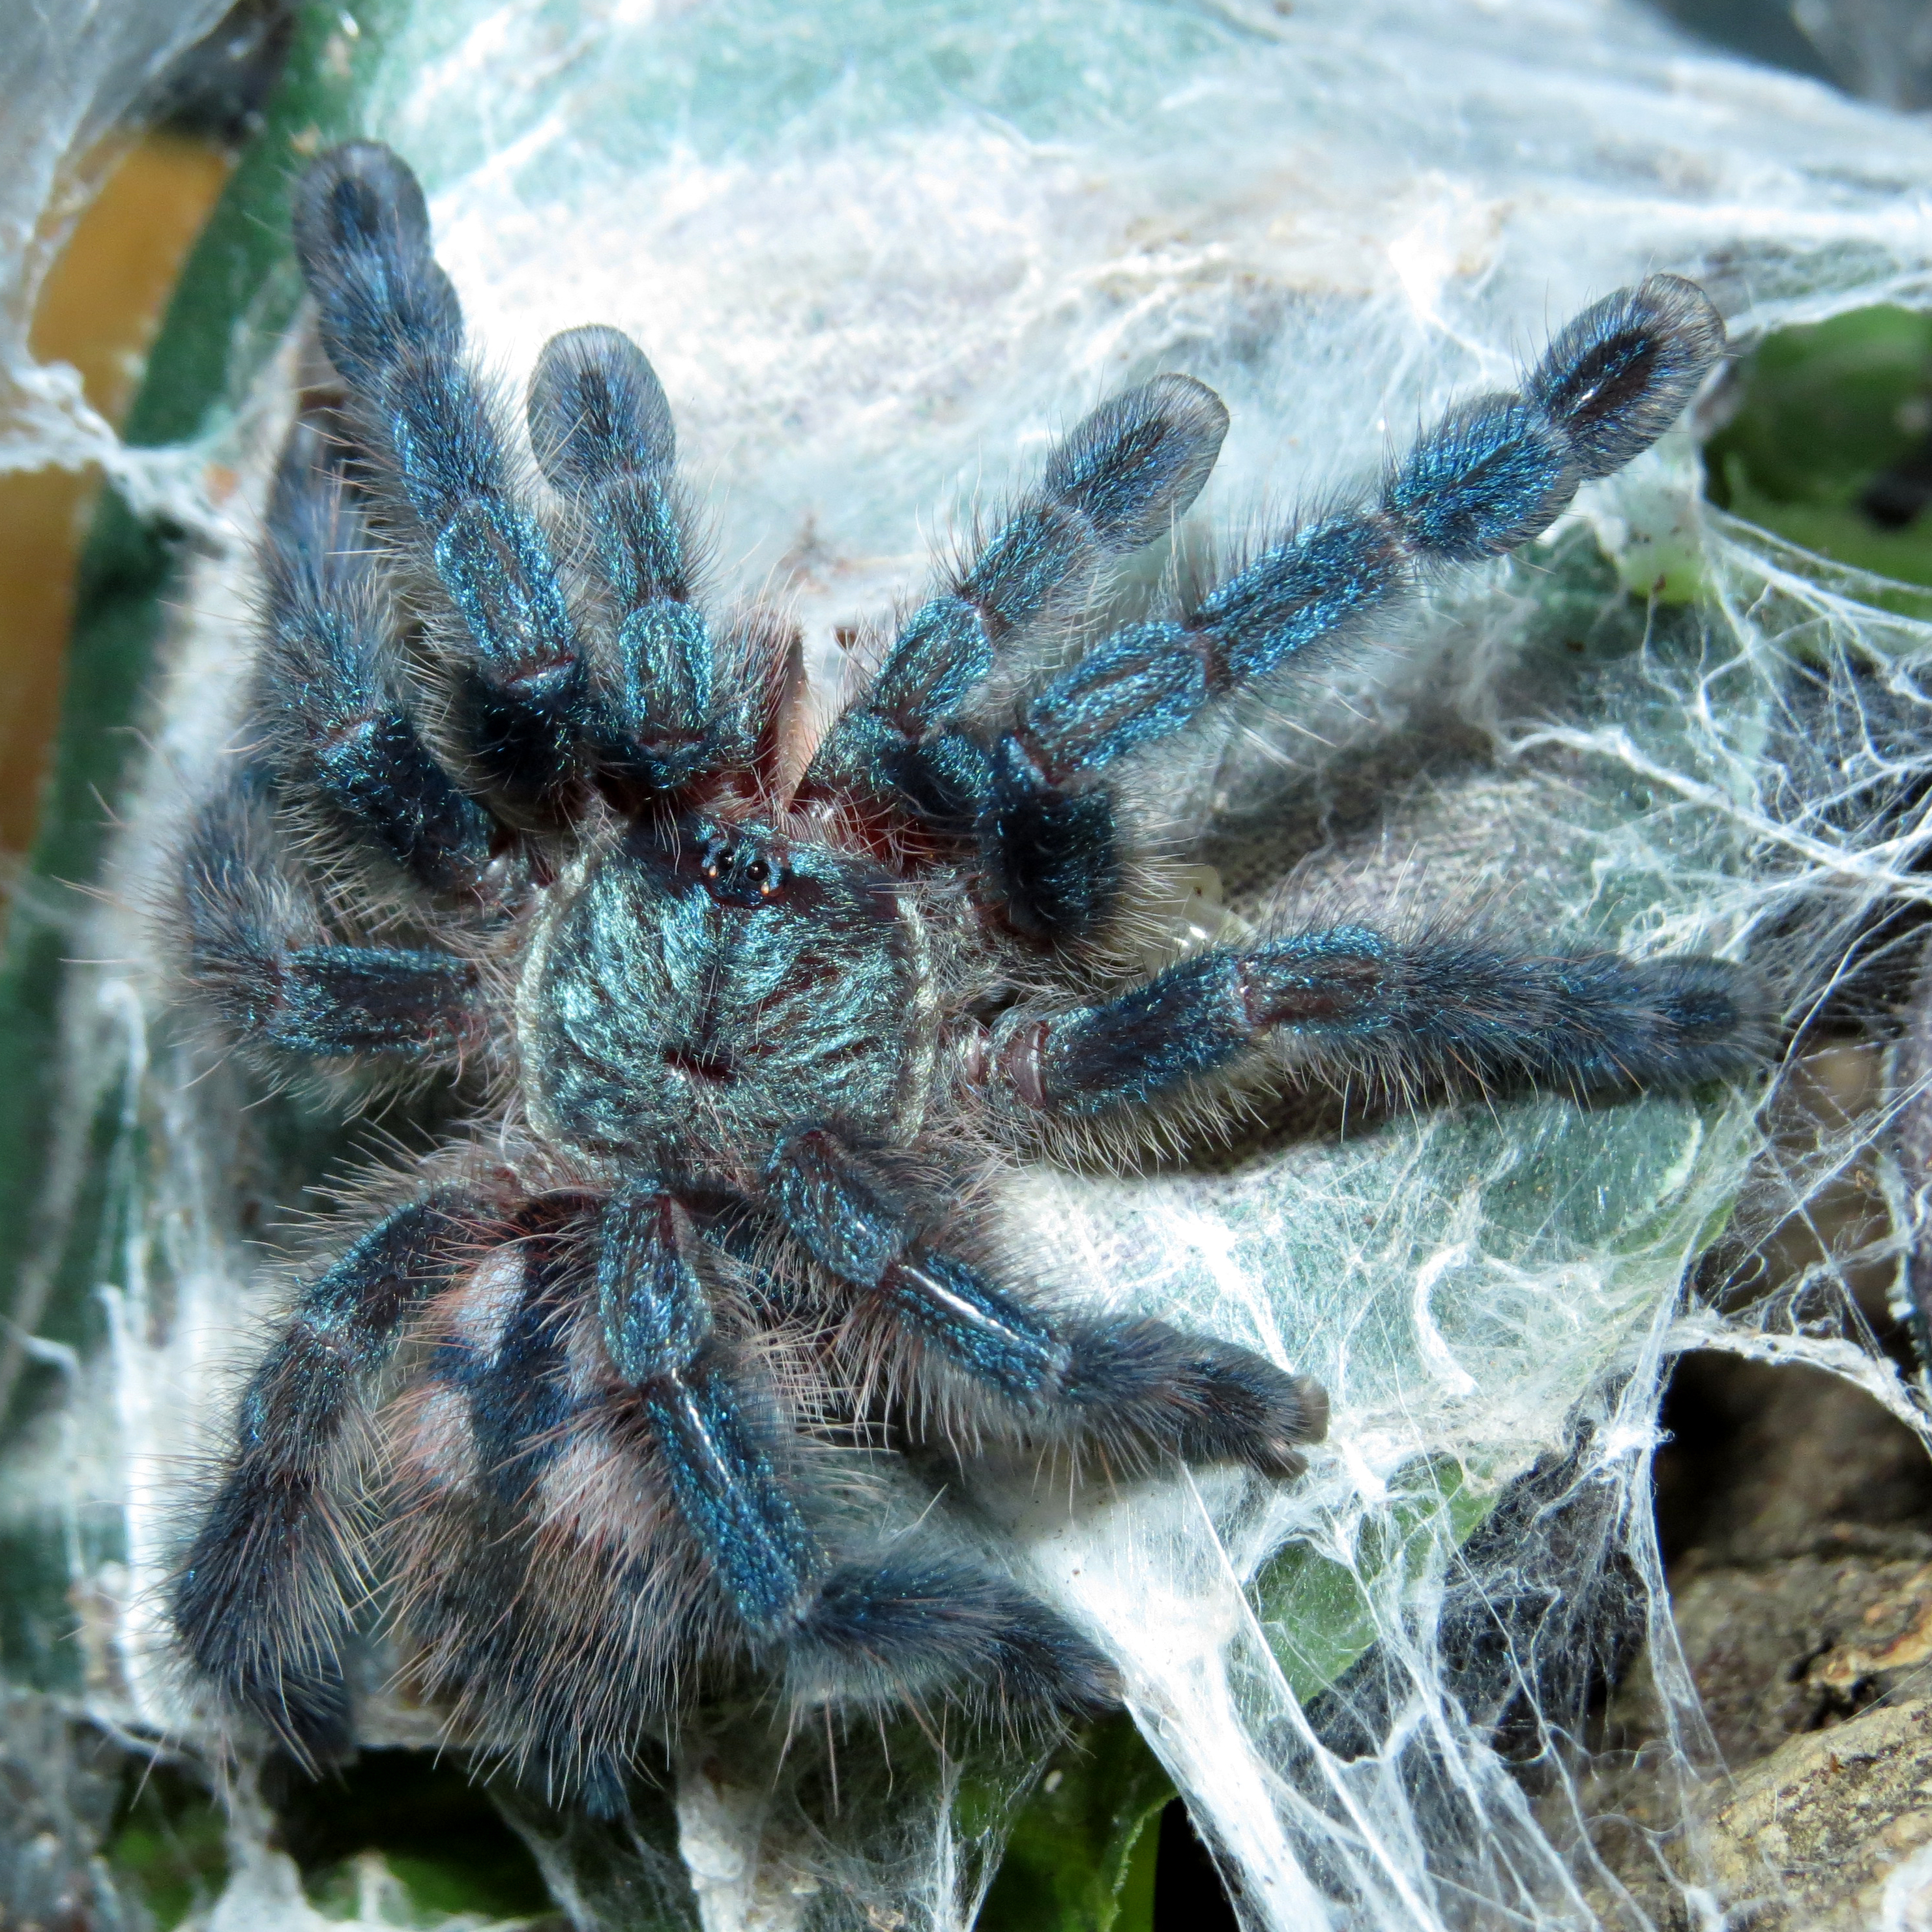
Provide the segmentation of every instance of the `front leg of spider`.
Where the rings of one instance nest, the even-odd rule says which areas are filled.
[[[356,430],[384,485],[389,523],[447,599],[454,617],[440,638],[455,663],[454,718],[476,776],[508,806],[526,810],[554,805],[577,776],[574,748],[586,697],[580,646],[550,542],[541,524],[519,500],[512,456],[494,401],[464,354],[464,319],[453,287],[430,250],[427,208],[416,178],[388,148],[355,142],[323,156],[300,183],[294,217],[296,248],[316,306],[321,340],[348,392]]]
[[[972,838],[982,852],[994,889],[1020,929],[1037,934],[1085,927],[1100,916],[1118,869],[1111,802],[1100,793],[1040,794],[1017,784],[1006,746],[989,750],[956,721],[1002,663],[1066,624],[1107,562],[1151,544],[1191,507],[1210,474],[1228,426],[1226,408],[1203,383],[1168,374],[1113,399],[1090,414],[1051,454],[1036,487],[1016,505],[972,560],[905,622],[872,686],[833,729],[806,776],[805,790],[851,786],[888,796],[921,824]]]

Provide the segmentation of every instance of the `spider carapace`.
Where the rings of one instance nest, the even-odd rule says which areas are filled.
[[[298,188],[295,238],[336,383],[297,418],[266,518],[263,637],[242,755],[190,822],[173,901],[184,988],[230,1038],[278,1070],[367,1061],[468,1083],[478,1130],[386,1184],[292,1295],[257,1367],[172,1590],[173,1626],[198,1672],[311,1760],[346,1741],[359,1619],[386,1604],[409,1670],[466,1742],[608,1808],[644,1747],[717,1686],[775,1682],[790,1702],[947,1700],[986,1712],[1096,1707],[1118,1694],[1109,1662],[930,1499],[946,1465],[1000,1442],[1117,1474],[1175,1457],[1236,1462],[1282,1480],[1325,1424],[1320,1389],[1249,1349],[1052,1295],[1052,1260],[1001,1244],[999,1180],[1020,1159],[1117,1155],[1215,1130],[1271,1079],[1680,1086],[1745,1070],[1761,1052],[1748,980],[1729,964],[1347,926],[1269,930],[1148,973],[1128,963],[1146,862],[1130,830],[1173,748],[1244,692],[1284,705],[1429,573],[1519,545],[1673,423],[1725,346],[1720,322],[1693,284],[1658,275],[1579,316],[1520,386],[1456,406],[1352,505],[1286,530],[1225,582],[1122,628],[1096,622],[1116,560],[1162,537],[1201,490],[1228,422],[1210,389],[1165,374],[1104,404],[1072,429],[982,542],[896,626],[876,674],[813,745],[804,739],[794,635],[768,614],[711,615],[700,602],[665,395],[641,351],[612,328],[576,328],[547,344],[527,389],[527,448],[473,361],[414,176],[384,147],[355,143],[322,157]]]

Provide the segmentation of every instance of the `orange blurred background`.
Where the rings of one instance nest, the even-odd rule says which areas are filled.
[[[232,158],[222,146],[166,131],[144,137],[115,167],[50,272],[36,306],[30,340],[38,360],[74,364],[91,405],[118,426],[134,399],[150,348],[187,256],[228,178]],[[45,470],[0,474],[0,865],[16,866],[32,841],[50,741],[57,727],[78,556],[100,484],[98,473]]]

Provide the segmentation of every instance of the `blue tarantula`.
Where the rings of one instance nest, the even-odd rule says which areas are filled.
[[[776,1676],[794,1703],[947,1698],[984,1711],[1096,1708],[1118,1694],[1107,1660],[957,1534],[897,1515],[883,1449],[915,1449],[923,1480],[990,1440],[1129,1471],[1165,1458],[1224,1460],[1285,1478],[1324,1426],[1322,1390],[1250,1351],[1148,1320],[1058,1306],[1000,1251],[982,1178],[1022,1157],[1118,1150],[1219,1125],[1285,1069],[1333,1080],[1682,1086],[1744,1069],[1760,1052],[1748,985],[1730,966],[1331,926],[1210,948],[1151,975],[1126,967],[1140,860],[1125,830],[1169,742],[1258,687],[1281,700],[1432,572],[1516,547],[1670,426],[1725,346],[1721,322],[1696,286],[1657,275],[1576,318],[1513,393],[1460,404],[1355,504],[1290,530],[1187,607],[1098,636],[1091,616],[1114,561],[1162,537],[1202,490],[1228,419],[1202,383],[1167,374],[1106,402],[1075,427],[986,539],[899,624],[875,676],[814,746],[805,746],[796,635],[767,616],[713,622],[698,603],[666,398],[644,355],[612,328],[574,328],[544,348],[527,392],[530,461],[472,361],[415,178],[387,148],[356,143],[318,160],[298,188],[295,241],[338,385],[298,420],[268,514],[266,628],[248,756],[193,819],[174,895],[186,986],[231,1037],[280,1069],[368,1060],[476,1081],[486,1128],[405,1177],[302,1284],[242,1397],[231,1444],[172,1588],[172,1620],[192,1665],[310,1761],[346,1743],[358,1616],[380,1582],[417,1684],[453,1706],[458,1736],[609,1808],[641,1748],[710,1690]]]

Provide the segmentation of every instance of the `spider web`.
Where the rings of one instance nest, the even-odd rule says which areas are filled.
[[[640,336],[677,404],[688,475],[713,510],[720,584],[786,598],[805,622],[822,689],[840,675],[840,632],[916,583],[926,551],[1100,394],[1182,367],[1222,391],[1235,424],[1197,524],[1226,548],[1375,466],[1457,392],[1508,384],[1519,357],[1587,300],[1657,268],[1702,280],[1740,339],[1880,301],[1932,306],[1932,129],[1693,48],[1634,7],[1578,0],[1396,4],[1004,4],[638,7],[509,2],[403,10],[369,70],[365,123],[419,168],[476,340],[518,374],[555,328],[608,319]],[[1714,1915],[1695,1800],[1718,1767],[1671,1628],[1648,1496],[1662,1381],[1676,1351],[1719,1347],[1846,1375],[1924,1435],[1921,1411],[1857,1323],[1838,1255],[1745,1307],[1726,1299],[1722,1258],[1807,1205],[1884,1131],[1868,1122],[1801,1155],[1768,1133],[1751,1095],[1581,1108],[1556,1098],[1288,1126],[1204,1171],[1107,1178],[1030,1171],[1010,1190],[1012,1239],[1058,1285],[1101,1304],[1176,1315],[1319,1376],[1335,1400],[1334,1429],[1303,1484],[1259,1492],[1225,1471],[1050,1496],[991,1464],[944,1508],[1120,1660],[1137,1723],[1210,1839],[1252,1929],[1648,1924],[1583,1828],[1580,1732],[1591,1660],[1643,1635],[1668,1733],[1656,1759],[1658,1864],[1694,1914]],[[1526,556],[1454,580],[1309,710],[1246,712],[1173,784],[1216,817],[1208,897],[1174,928],[1364,904],[1667,950],[1749,954],[1800,1017],[1828,995],[1876,908],[1922,902],[1930,626],[1885,609],[1892,591],[1698,506],[1694,448],[1681,435],[1600,486]],[[81,1624],[76,1707],[121,1732],[207,1738],[164,1661],[155,1602],[182,1478],[262,1311],[249,1216],[313,1175],[326,1148],[169,1038],[139,916],[112,904],[74,920],[73,973],[51,1211],[98,1214],[98,1349],[40,1345],[70,1388],[0,1466],[0,1520],[44,1543]],[[966,1923],[1040,1766],[896,1738],[888,1768],[861,1737],[798,1740],[775,1779],[769,1732],[746,1724],[688,1743],[664,1828],[618,1840],[530,1806],[514,1814],[562,1899],[585,1925],[701,1921],[705,1931]],[[290,352],[264,340],[257,380],[196,447],[112,460],[202,538],[113,860],[121,880],[154,877],[180,801],[227,743],[248,632],[248,542],[290,395]],[[231,1879],[207,1923],[279,1929],[319,1923],[267,1832],[244,1761],[237,1773]],[[88,72],[20,77],[15,118],[58,84],[70,131],[96,125],[158,47],[158,10],[124,5]],[[101,427],[21,412],[4,446],[13,466],[98,456]],[[0,349],[17,395],[56,394],[26,350],[20,278]],[[428,1743],[434,1717],[376,1699],[371,1741]],[[21,184],[28,233],[52,194],[50,167]],[[217,460],[240,485],[217,509],[206,481]]]

